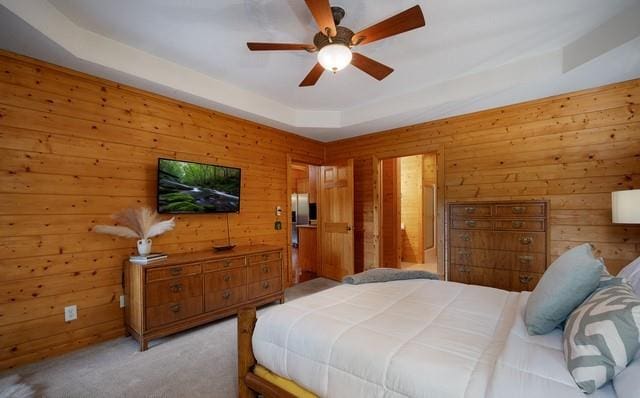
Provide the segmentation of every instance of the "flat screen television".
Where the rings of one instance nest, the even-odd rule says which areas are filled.
[[[158,212],[168,214],[183,213],[227,213],[240,212],[241,169],[237,168],[160,158],[158,162],[158,177],[157,204]]]

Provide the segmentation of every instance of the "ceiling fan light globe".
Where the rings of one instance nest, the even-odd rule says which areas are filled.
[[[348,47],[342,44],[330,44],[322,48],[318,53],[318,61],[326,70],[334,73],[343,69],[351,63],[352,57],[352,52]]]

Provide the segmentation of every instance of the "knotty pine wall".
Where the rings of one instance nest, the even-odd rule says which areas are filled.
[[[356,269],[372,267],[374,258],[373,219],[372,158],[398,157],[433,151],[435,147],[443,147],[445,175],[445,202],[464,200],[547,199],[551,201],[551,253],[554,258],[569,248],[583,242],[592,242],[611,270],[616,271],[640,254],[640,226],[611,225],[610,191],[640,188],[640,79],[598,88],[422,124],[330,143],[326,145],[326,162],[354,157],[355,161],[356,202],[355,230],[364,240],[356,246]]]
[[[323,146],[317,142],[260,125],[6,52],[0,53],[0,370],[58,354],[124,334],[123,312],[119,307],[119,297],[122,293],[121,276],[123,261],[136,250],[134,241],[89,232],[95,224],[108,223],[110,214],[125,207],[146,205],[155,206],[157,157],[163,157],[242,167],[241,215],[231,215],[231,234],[235,243],[270,243],[286,246],[286,230],[274,231],[275,205],[286,206],[286,155],[291,152],[298,159],[319,163],[323,160]],[[176,217],[176,230],[154,240],[154,249],[171,253],[209,249],[214,241],[225,238],[224,215],[186,215]],[[77,304],[79,320],[64,323],[63,306]]]
[[[423,168],[422,155],[416,155],[403,157],[399,159],[400,173],[400,201],[401,223],[405,226],[401,232],[402,240],[402,262],[423,263],[423,213],[422,204]]]

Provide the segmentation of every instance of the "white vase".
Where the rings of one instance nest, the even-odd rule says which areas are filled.
[[[138,252],[140,256],[146,256],[150,254],[151,252],[152,244],[152,240],[150,239],[141,239],[137,241],[137,246]]]

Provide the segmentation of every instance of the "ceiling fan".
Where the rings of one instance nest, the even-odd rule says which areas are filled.
[[[325,70],[336,72],[351,64],[378,80],[382,80],[391,73],[393,69],[361,54],[352,52],[353,47],[370,43],[424,26],[425,22],[421,7],[417,5],[356,33],[349,29],[339,25],[345,14],[344,8],[336,7],[331,7],[328,0],[305,0],[306,3],[320,30],[313,38],[313,44],[274,43],[252,42],[246,44],[251,51],[276,51],[280,50],[291,51],[302,50],[312,53],[317,52],[317,63],[298,86],[302,87],[314,86]]]

